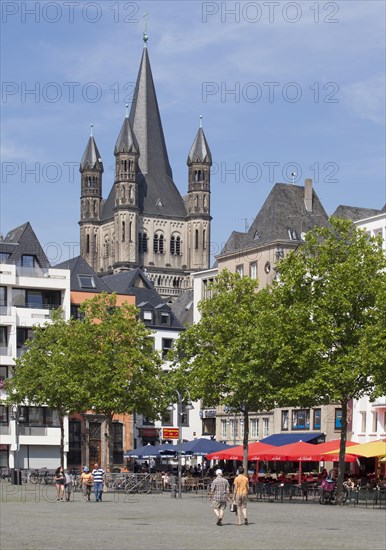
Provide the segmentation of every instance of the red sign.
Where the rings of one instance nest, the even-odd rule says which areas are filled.
[[[163,428],[163,439],[178,439],[179,437],[179,429],[177,428]]]

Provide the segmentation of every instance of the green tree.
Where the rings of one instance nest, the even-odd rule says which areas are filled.
[[[294,377],[294,383],[283,388],[278,394],[278,402],[299,404],[340,403],[342,411],[338,490],[341,495],[344,471],[344,453],[346,441],[348,404],[351,399],[359,399],[363,394],[375,395],[384,384],[385,350],[385,307],[386,263],[380,240],[371,238],[363,231],[358,229],[349,221],[331,218],[329,227],[315,229],[307,234],[304,245],[295,252],[288,255],[279,265],[280,282],[274,285],[273,294],[276,312],[283,319],[280,338],[281,343],[277,363],[287,363]]]
[[[154,342],[151,331],[138,319],[138,311],[136,307],[126,303],[117,307],[115,294],[110,295],[103,293],[81,305],[85,314],[84,323],[85,329],[78,343],[88,356],[87,369],[84,378],[84,384],[90,397],[89,404],[93,411],[105,415],[108,428],[106,436],[108,448],[107,462],[112,467],[112,419],[114,414],[133,413],[134,411],[149,418],[157,418],[167,405],[164,393],[164,376],[161,357],[154,349]]]
[[[53,312],[52,323],[33,327],[34,339],[26,342],[27,352],[16,360],[13,377],[7,380],[6,387],[8,393],[7,402],[11,404],[25,404],[37,406],[48,406],[57,411],[59,416],[61,433],[60,446],[61,466],[64,462],[64,416],[82,410],[89,400],[88,390],[82,385],[83,369],[88,365],[88,358],[79,344],[80,336],[85,327],[74,321],[64,322],[61,310],[57,310]]]
[[[215,406],[224,405],[231,411],[242,414],[244,419],[243,460],[246,469],[247,463],[249,432],[249,413],[255,411],[270,410],[275,404],[275,385],[280,381],[276,378],[277,372],[270,376],[268,367],[274,349],[269,336],[270,332],[268,315],[271,311],[271,297],[268,291],[257,292],[257,281],[224,270],[219,275],[211,288],[213,297],[202,301],[199,305],[201,320],[181,334],[176,345],[174,367],[171,378],[178,390],[188,389],[194,399],[203,399],[204,405]]]

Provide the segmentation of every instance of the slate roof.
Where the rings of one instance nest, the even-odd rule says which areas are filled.
[[[89,169],[99,168],[103,173],[103,166],[102,159],[93,136],[90,136],[84,152],[80,164],[80,171],[88,168]]]
[[[382,210],[376,209],[358,207],[354,207],[345,205],[339,205],[333,214],[334,217],[336,217],[350,220],[355,221],[367,218],[382,213]]]
[[[35,256],[40,267],[45,268],[51,267],[48,259],[30,223],[27,222],[9,231],[5,238],[0,243],[0,252],[10,255],[6,262],[11,264],[20,265],[21,261],[22,255],[31,255]]]
[[[187,161],[187,165],[193,162],[205,162],[212,163],[212,156],[207,142],[205,136],[203,129],[200,127],[197,133],[194,141],[190,150]]]
[[[136,305],[140,308],[148,304],[155,309],[160,308],[170,313],[171,324],[167,326],[163,325],[160,328],[172,330],[182,330],[184,327],[172,311],[170,307],[163,299],[154,288],[151,282],[148,280],[144,271],[139,268],[121,272],[116,274],[103,276],[104,283],[109,287],[111,292],[134,295],[136,298]],[[153,324],[152,326],[158,326]]]
[[[193,325],[193,300],[194,296],[193,294],[193,290],[183,290],[174,302],[170,303],[170,306],[173,312],[183,325],[186,327]]]
[[[104,292],[111,293],[110,288],[106,285],[102,279],[89,265],[82,256],[77,256],[77,257],[67,260],[55,266],[57,268],[66,269],[70,269],[70,287],[71,291],[98,293]],[[80,275],[92,276],[95,286],[94,288],[82,286],[79,277]]]
[[[130,122],[128,117],[126,117],[123,122],[121,130],[116,142],[114,150],[115,155],[121,152],[139,153],[139,147],[136,139],[134,135],[131,127]]]
[[[276,241],[293,242],[302,242],[302,235],[317,225],[325,227],[328,223],[328,216],[314,190],[312,192],[313,202],[311,211],[306,210],[304,199],[304,187],[281,183],[276,183],[261,208],[247,233],[233,232],[222,250],[220,255]]]

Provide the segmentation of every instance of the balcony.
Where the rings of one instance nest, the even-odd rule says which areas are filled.
[[[38,267],[26,267],[16,266],[16,276],[19,277],[35,277],[37,278],[48,277],[48,268],[44,269],[37,266]]]
[[[19,425],[19,435],[30,436],[46,436],[47,434],[47,429],[46,427],[30,426]]]
[[[9,346],[0,346],[0,356],[6,356],[11,357],[12,355],[12,347],[8,345]]]
[[[10,426],[8,425],[0,425],[0,435],[10,435],[11,433]]]

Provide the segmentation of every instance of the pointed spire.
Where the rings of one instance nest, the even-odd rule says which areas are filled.
[[[103,173],[103,165],[102,160],[93,135],[93,125],[91,124],[90,136],[89,138],[84,152],[80,164],[80,170],[81,172],[87,169],[98,169]]]
[[[187,163],[188,165],[194,162],[207,163],[212,164],[212,158],[211,153],[202,128],[202,115],[200,115],[200,126],[193,143],[188,156]]]
[[[141,172],[152,176],[160,181],[166,176],[172,179],[172,172],[169,161],[163,131],[152,73],[147,47],[143,51],[130,113],[130,123],[138,142],[140,154],[139,161],[139,167]]]
[[[126,115],[117,140],[115,146],[114,150],[114,154],[116,155],[123,152],[128,153],[139,153],[139,149],[137,141],[134,134],[129,120],[128,110],[128,106],[126,103]]]

